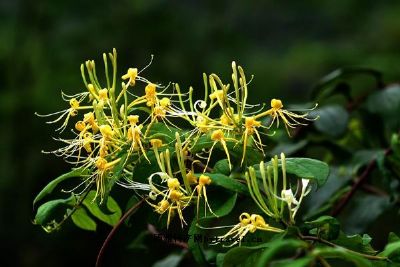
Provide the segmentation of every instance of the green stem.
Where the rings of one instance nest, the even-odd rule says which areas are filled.
[[[355,255],[357,255],[370,260],[388,260],[388,258],[387,257],[383,257],[365,254],[337,245],[331,242],[326,240],[319,237],[311,236],[305,236],[299,233],[299,237],[303,240],[309,240],[316,241],[329,246],[332,247],[341,248]]]

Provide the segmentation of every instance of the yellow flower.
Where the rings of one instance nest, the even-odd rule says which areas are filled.
[[[169,227],[170,221],[175,211],[177,212],[182,225],[187,224],[184,219],[182,211],[191,203],[192,196],[189,196],[185,190],[180,184],[179,179],[170,177],[167,173],[159,172],[152,174],[149,178],[149,183],[151,190],[149,197],[154,200],[161,196],[162,200],[157,205],[150,203],[152,202],[147,201],[148,204],[153,207],[156,212],[160,214],[164,214],[168,210],[167,228]],[[167,183],[167,189],[161,190],[153,183],[153,177],[156,175],[160,177],[163,183]]]
[[[266,223],[263,217],[257,214],[251,214],[244,212],[239,217],[239,223],[233,226],[227,233],[223,235],[218,237],[216,244],[222,242],[226,240],[236,240],[227,247],[231,247],[237,244],[241,245],[242,240],[249,232],[252,233],[256,232],[257,230],[274,232],[278,233],[283,232],[283,230],[275,227],[273,227]]]
[[[270,109],[253,117],[256,119],[260,118],[264,116],[271,116],[272,120],[268,128],[272,126],[276,120],[277,127],[279,127],[279,120],[281,119],[285,125],[285,128],[290,136],[289,128],[294,128],[299,125],[308,125],[305,123],[298,120],[316,120],[318,117],[311,119],[307,117],[308,113],[301,114],[297,114],[293,112],[283,109],[283,105],[281,100],[277,99],[271,99],[271,107]],[[317,104],[312,108],[307,111],[314,110],[317,106]]]
[[[145,93],[146,101],[147,99],[146,105],[150,107],[151,106],[155,105],[156,101],[157,92],[156,91],[156,85],[152,83],[149,83],[145,88]]]
[[[138,69],[136,68],[129,68],[126,74],[125,73],[122,77],[123,80],[129,79],[128,83],[132,86],[134,86],[136,81],[136,79],[138,75]]]
[[[263,145],[264,146],[262,143],[261,138],[257,129],[259,127],[261,127],[261,122],[257,121],[254,117],[246,117],[245,120],[245,130],[243,134],[243,152],[241,161],[241,165],[243,164],[246,154],[248,139],[249,136],[253,139],[254,143],[258,149],[262,151],[264,155]],[[253,137],[254,133],[256,136],[256,138]]]
[[[209,204],[207,196],[206,187],[206,186],[210,185],[212,181],[210,177],[205,175],[200,175],[199,179],[198,180],[198,184],[195,189],[197,190],[197,196],[198,194],[197,203],[197,218],[198,216],[200,199],[203,195],[204,199],[204,212],[206,216],[206,206],[207,206],[209,210],[214,216],[218,217],[212,210]]]
[[[232,168],[229,152],[227,147],[226,140],[224,133],[222,130],[218,129],[219,130],[214,130],[211,134],[211,140],[215,142],[213,144],[211,147],[209,152],[209,156],[205,167],[204,170],[205,171],[207,167],[211,157],[211,155],[215,145],[220,142],[224,150],[228,160],[230,169]]]

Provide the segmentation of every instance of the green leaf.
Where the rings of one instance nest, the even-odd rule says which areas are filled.
[[[84,168],[80,168],[76,169],[73,169],[73,170],[58,177],[45,186],[35,198],[33,202],[33,206],[34,205],[44,197],[52,192],[58,184],[67,179],[76,177],[80,177],[88,174],[88,170]]]
[[[383,156],[384,154],[384,150],[380,149],[371,149],[367,150],[359,150],[354,153],[350,163],[353,169],[353,173],[357,173],[360,168],[366,165],[373,160]]]
[[[333,137],[339,137],[346,132],[349,119],[349,115],[347,111],[343,107],[339,105],[331,105],[329,106],[325,106],[314,111],[310,112],[310,116],[314,117],[319,116],[319,119],[314,122],[316,129],[323,133]]]
[[[329,173],[329,165],[324,162],[318,160],[307,158],[286,158],[286,172],[293,174],[301,178],[314,180],[317,182],[318,186],[322,186],[326,181],[328,177]],[[271,165],[271,161],[265,163],[267,167],[267,165]],[[280,159],[278,164],[281,165]],[[259,165],[257,168],[259,169]]]
[[[182,130],[180,130],[174,127],[168,126],[167,128],[166,124],[162,123],[156,123],[151,126],[151,127],[148,133],[148,140],[156,138],[160,139],[165,143],[174,142],[175,138],[175,133],[178,132],[182,132]],[[144,132],[146,131],[145,129]]]
[[[92,231],[96,231],[96,226],[97,228],[96,222],[91,218],[89,216],[85,210],[84,208],[80,207],[79,209],[78,207],[72,215],[71,218],[75,225],[82,229]]]
[[[352,235],[348,236],[342,232],[341,232],[336,240],[333,240],[332,243],[334,243],[339,246],[359,252],[367,254],[374,255],[376,252],[372,247],[370,243],[371,239],[368,235],[362,235],[364,236],[356,235]]]
[[[352,200],[347,207],[343,210],[341,218],[342,225],[345,232],[350,233],[359,233],[365,231],[369,225],[373,222],[392,205],[390,202],[390,196],[379,196],[366,194],[359,192],[354,196]]]
[[[390,243],[385,246],[384,250],[380,253],[379,252],[379,256],[388,257],[388,258],[397,261],[395,262],[400,262],[400,241],[395,241],[397,242]]]
[[[182,260],[184,255],[184,253],[179,253],[181,254],[171,254],[162,259],[158,261],[153,264],[153,267],[177,267]]]
[[[277,155],[281,153],[283,153],[287,156],[293,154],[303,148],[308,144],[308,141],[304,139],[296,143],[280,143],[276,146],[269,152],[268,151],[268,155],[272,156]]]
[[[210,205],[213,211],[218,217],[222,217],[229,214],[233,209],[236,203],[238,193],[226,192],[228,193],[220,192],[211,192],[213,193],[208,196],[210,204]],[[207,216],[204,216],[204,209],[199,210],[199,218],[200,218],[199,222],[203,222],[206,219],[212,219],[216,217],[210,213],[207,213]]]
[[[256,264],[259,257],[263,250],[262,249],[270,245],[267,243],[265,243],[258,246],[249,247],[245,246],[236,247],[232,249],[231,249],[225,254],[223,258],[223,262],[222,266],[224,267],[239,266],[253,266]]]
[[[335,204],[337,200],[343,196],[341,188],[346,188],[344,187],[352,178],[352,173],[351,168],[347,167],[341,167],[331,166],[329,175],[327,180],[324,186],[315,191],[313,191],[309,194],[305,200],[305,203],[308,209],[306,215],[306,219],[308,220],[326,212]]]
[[[387,115],[397,115],[400,111],[400,84],[395,84],[387,87],[383,90],[378,91],[370,95],[367,100],[367,107],[369,111],[373,113],[377,113],[384,116]]]
[[[196,242],[196,241],[194,237],[196,235],[201,235],[202,231],[197,227],[197,222],[196,217],[192,222],[189,229],[188,233],[191,238],[189,238],[188,245],[189,250],[192,254],[196,262],[201,266],[206,266],[208,265],[204,255],[202,247],[200,242]]]
[[[210,214],[208,217],[201,218],[204,214],[203,208],[200,211],[200,218],[197,222],[197,218],[194,218],[189,229],[189,234],[191,237],[188,242],[188,246],[196,261],[200,266],[207,266],[207,261],[203,251],[203,246],[202,242],[198,242],[198,240],[194,237],[199,236],[203,237],[207,231],[197,226],[199,225],[203,225],[218,218]],[[209,197],[211,201],[210,202],[211,207],[213,210],[220,218],[230,213],[233,209],[236,203],[237,195],[238,194],[227,191],[224,193],[218,193],[219,198],[212,198],[212,196]],[[225,196],[228,192],[229,196]]]
[[[108,197],[116,181],[120,179],[121,178],[121,174],[123,170],[125,167],[126,160],[128,155],[126,152],[121,152],[118,156],[121,160],[115,165],[107,178],[105,186],[105,192],[102,200],[99,196],[96,200],[98,206],[103,213],[112,215],[110,214],[114,213],[108,209],[108,204],[106,205]]]
[[[355,264],[355,266],[360,267],[372,267],[372,266],[371,262],[367,260],[362,257],[342,248],[338,247],[326,247],[322,248],[317,248],[312,251],[313,256],[320,256],[324,258],[338,258],[340,259],[349,261]]]
[[[370,68],[358,67],[348,67],[346,68],[341,68],[334,71],[321,78],[318,82],[314,87],[312,91],[312,98],[314,99],[318,97],[319,99],[333,95],[333,94],[343,92],[340,89],[337,93],[338,87],[335,87],[331,85],[340,81],[340,80],[347,79],[358,76],[362,75],[366,75],[374,77],[379,88],[383,83],[382,78],[383,74],[376,70]]]
[[[99,207],[96,202],[91,201],[95,198],[96,192],[92,190],[88,194],[86,198],[84,199],[83,204],[90,212],[91,214],[100,220],[112,226],[113,226],[118,223],[122,214],[121,210],[117,203],[113,198],[109,196],[107,200],[107,209],[114,213],[109,215],[104,213]]]
[[[64,211],[73,204],[73,196],[69,197],[71,198],[63,199],[58,199],[49,201],[43,204],[38,208],[34,221],[35,224],[43,225],[50,221],[54,217],[56,213],[60,211]]]
[[[318,235],[324,239],[331,240],[338,238],[340,231],[340,225],[337,219],[330,216],[322,216],[317,219],[309,222],[305,222],[306,225],[310,228],[317,228],[318,230]]]
[[[246,185],[233,178],[228,177],[222,174],[216,173],[207,173],[204,175],[208,175],[212,180],[211,185],[215,185],[220,186],[229,190],[235,192],[242,194],[249,195],[248,189]]]
[[[400,241],[400,237],[395,234],[396,233],[390,232],[388,238],[388,243],[392,243],[395,242]]]
[[[274,261],[273,266],[274,267],[307,267],[312,266],[311,264],[314,260],[314,258],[310,256],[306,256],[296,259],[291,259],[293,258],[276,261]]]
[[[267,264],[271,262],[276,256],[284,254],[290,257],[294,255],[298,249],[307,247],[307,243],[304,242],[300,240],[290,239],[284,239],[280,240],[277,240],[269,243],[267,248],[265,249],[258,259],[257,264],[254,266],[262,267],[267,266]]]
[[[228,176],[230,175],[231,171],[229,167],[229,163],[227,159],[223,159],[218,161],[217,161],[213,168],[213,173],[219,173]]]

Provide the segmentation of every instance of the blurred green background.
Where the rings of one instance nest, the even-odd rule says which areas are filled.
[[[95,233],[87,233],[68,224],[62,231],[49,235],[31,223],[33,216],[32,201],[37,192],[53,178],[68,170],[69,166],[60,159],[41,154],[41,150],[55,148],[58,144],[51,139],[55,127],[47,125],[33,112],[48,113],[64,108],[59,92],[76,93],[83,89],[79,68],[81,62],[91,58],[101,62],[101,53],[111,51],[114,46],[118,50],[120,74],[129,67],[144,67],[152,54],[156,55],[153,64],[146,72],[146,77],[165,84],[171,81],[178,82],[185,88],[192,84],[195,89],[202,90],[202,72],[217,72],[227,80],[230,72],[230,61],[235,60],[244,67],[248,74],[256,75],[250,89],[252,102],[267,101],[272,97],[279,97],[294,103],[306,100],[310,88],[320,77],[337,68],[345,66],[366,66],[382,71],[387,81],[397,81],[400,71],[400,1],[288,1],[281,3],[274,1],[174,1],[149,0],[99,1],[1,0],[0,5],[0,111],[1,120],[0,235],[1,266],[92,266],[102,242],[110,228],[104,225]],[[135,261],[140,257],[159,257],[151,254],[131,255],[119,242],[120,234],[107,252],[108,263],[112,257],[116,266]]]

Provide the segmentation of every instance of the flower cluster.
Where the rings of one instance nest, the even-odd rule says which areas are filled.
[[[232,81],[225,84],[217,74],[204,75],[204,98],[200,100],[194,99],[194,89],[190,88],[188,92],[182,92],[178,84],[169,84],[165,86],[149,80],[142,75],[150,64],[141,69],[129,68],[118,83],[117,54],[114,49],[113,53],[103,54],[105,82],[100,82],[95,62],[90,59],[80,66],[85,92],[72,95],[62,94],[63,99],[68,103],[67,109],[51,114],[38,116],[53,117],[48,123],[60,123],[59,133],[71,126],[71,138],[56,138],[65,145],[48,153],[53,153],[89,173],[77,187],[72,190],[75,194],[81,194],[94,185],[96,189],[96,200],[103,201],[115,183],[129,189],[142,190],[148,204],[159,214],[167,214],[167,226],[177,213],[183,227],[186,223],[183,211],[194,203],[198,214],[201,203],[204,203],[204,209],[216,216],[207,196],[207,188],[213,184],[213,179],[207,172],[216,150],[220,150],[225,155],[230,169],[237,168],[248,168],[245,176],[249,190],[255,202],[266,216],[277,219],[282,218],[284,207],[288,207],[292,223],[302,199],[307,193],[307,181],[303,181],[300,197],[296,199],[287,182],[283,156],[281,157],[283,182],[278,182],[278,158],[272,159],[271,165],[260,164],[260,176],[247,161],[247,154],[251,151],[264,157],[265,142],[266,136],[275,133],[269,129],[276,124],[283,123],[287,131],[314,119],[304,112],[300,114],[285,109],[280,99],[271,99],[269,109],[262,105],[252,105],[247,103],[249,85],[252,79],[248,80],[242,67],[232,63]],[[225,236],[242,237],[257,230],[279,232],[283,230],[268,225],[261,215],[244,213],[239,217],[240,223],[232,228]],[[144,181],[135,180],[132,175],[137,165],[145,162],[157,166],[158,170]],[[181,125],[188,125],[190,130],[180,130]],[[259,189],[259,177],[263,185],[263,190]]]

